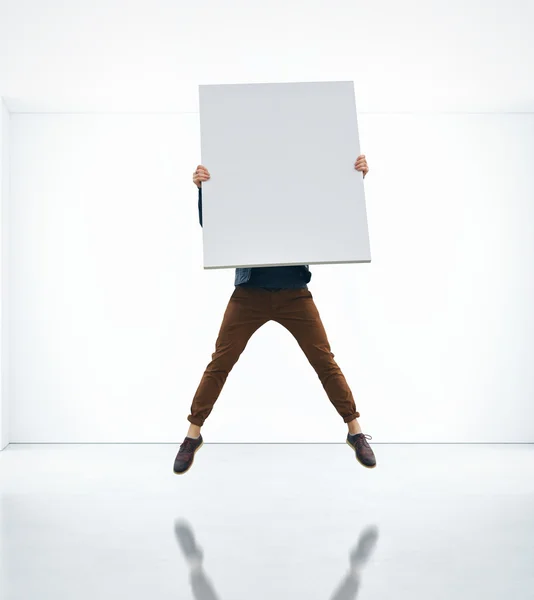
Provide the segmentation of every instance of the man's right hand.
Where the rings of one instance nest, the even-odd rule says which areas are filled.
[[[210,175],[208,170],[203,166],[199,165],[195,171],[193,175],[193,181],[198,188],[201,188],[202,181],[206,181],[210,179]]]

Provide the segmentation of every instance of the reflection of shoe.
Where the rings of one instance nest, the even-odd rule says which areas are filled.
[[[179,450],[176,456],[173,469],[175,474],[184,474],[190,469],[193,463],[195,454],[203,445],[203,439],[201,435],[197,439],[186,437],[181,445]]]
[[[368,526],[360,536],[357,546],[350,552],[350,562],[352,570],[357,571],[366,563],[372,553],[378,539],[378,528],[375,526]]]
[[[198,567],[202,564],[203,554],[201,549],[197,545],[192,530],[186,522],[181,521],[175,523],[175,535],[185,557],[191,568]]]
[[[355,450],[357,460],[364,466],[368,468],[374,468],[376,465],[376,459],[372,449],[368,444],[367,439],[372,439],[372,436],[361,433],[353,435],[349,433],[347,437],[347,444]]]

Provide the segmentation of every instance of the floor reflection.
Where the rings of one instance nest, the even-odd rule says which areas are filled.
[[[195,600],[221,600],[203,567],[203,549],[198,545],[191,525],[186,520],[176,520],[174,530],[177,541],[189,568],[191,589]],[[349,552],[349,563],[348,570],[331,596],[328,600],[356,600],[360,587],[363,569],[373,552],[378,540],[378,526],[369,524],[361,533],[357,542]]]

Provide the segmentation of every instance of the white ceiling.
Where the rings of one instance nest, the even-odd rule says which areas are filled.
[[[66,111],[198,111],[198,84],[292,81],[354,80],[358,110],[364,112],[458,111],[479,112],[534,112],[534,1],[415,0],[305,0],[150,0],[0,0],[0,94],[13,112]]]

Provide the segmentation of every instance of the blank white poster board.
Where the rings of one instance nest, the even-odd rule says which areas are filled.
[[[279,83],[199,86],[201,141],[201,162],[210,171],[211,179],[202,184],[204,268],[224,268],[371,262],[370,248],[362,173],[353,168],[360,151],[354,89],[353,82],[318,82],[314,83]]]

